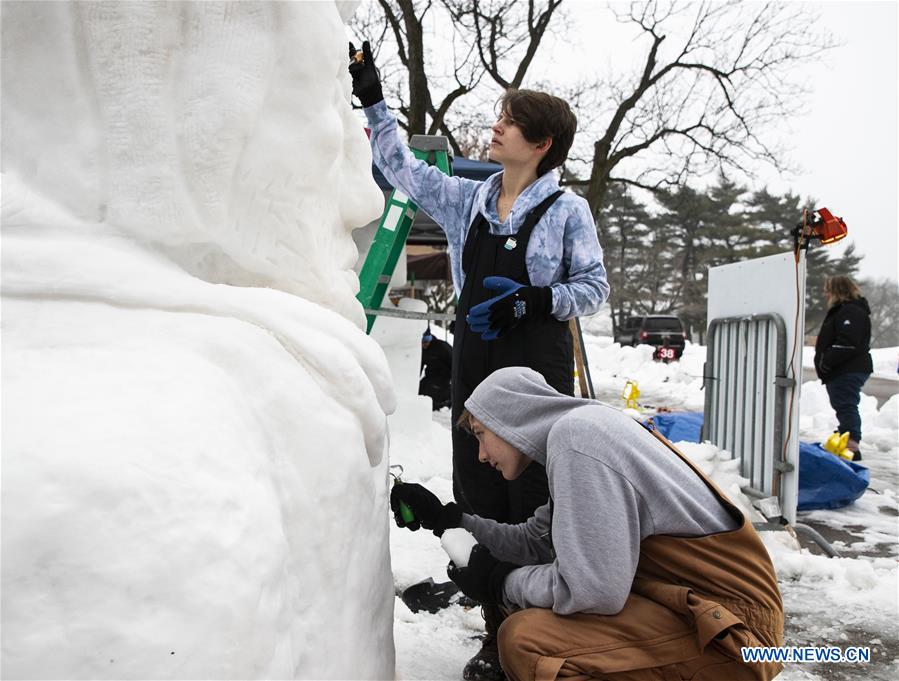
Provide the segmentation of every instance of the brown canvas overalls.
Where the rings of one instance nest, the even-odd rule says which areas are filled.
[[[654,429],[652,433],[696,472],[741,526],[735,530],[699,537],[651,536],[641,542],[640,556],[631,592],[622,610],[615,615],[577,614],[561,617],[548,609],[532,608],[512,613],[499,629],[500,658],[503,669],[512,681],[550,681],[554,679],[601,679],[611,681],[766,681],[776,676],[783,666],[775,663],[743,663],[739,652],[742,646],[780,646],[783,642],[783,607],[774,569],[763,543],[749,521],[701,471]]]

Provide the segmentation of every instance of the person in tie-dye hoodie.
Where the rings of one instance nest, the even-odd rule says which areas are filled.
[[[527,90],[508,90],[499,101],[499,115],[491,130],[490,158],[504,168],[483,182],[449,176],[413,156],[400,134],[396,118],[388,111],[368,41],[360,52],[350,43],[350,68],[354,95],[360,100],[371,130],[370,140],[374,162],[395,189],[407,195],[446,232],[454,286],[458,300],[453,342],[452,423],[456,423],[466,400],[482,380],[499,367],[524,366],[536,370],[560,393],[573,395],[573,343],[567,320],[596,313],[610,292],[592,212],[584,198],[560,189],[554,170],[566,160],[578,123],[567,102],[546,93]],[[478,465],[478,442],[469,432],[453,427],[454,498],[466,512],[506,523],[523,523],[549,496],[546,474],[542,466],[532,466],[515,481],[507,481],[492,468]],[[467,664],[463,678],[495,678],[490,669],[498,666],[494,633],[500,617],[485,607],[488,634],[481,652]]]

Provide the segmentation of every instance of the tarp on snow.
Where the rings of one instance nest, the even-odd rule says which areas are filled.
[[[870,477],[868,469],[859,464],[842,459],[825,450],[817,443],[800,442],[799,483],[798,510],[833,509],[848,505],[861,496],[869,485]]]
[[[662,413],[653,417],[653,421],[661,434],[672,442],[686,441],[700,443],[703,413],[699,412],[678,412],[676,413]]]
[[[800,442],[799,450],[799,490],[797,510],[835,509],[850,504],[863,494],[870,481],[868,469],[863,466],[840,458],[825,450],[818,443]],[[702,412],[680,412],[676,413],[664,413],[653,417],[653,421],[661,434],[673,442],[700,442],[703,417]]]

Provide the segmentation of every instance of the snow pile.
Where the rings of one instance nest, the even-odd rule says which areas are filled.
[[[682,357],[678,362],[664,363],[651,360],[656,348],[647,345],[623,346],[612,342],[608,336],[595,336],[585,335],[584,342],[596,398],[617,405],[622,391],[628,380],[635,381],[641,393],[639,401],[643,406],[666,407],[680,411],[701,411],[703,407],[702,376],[706,353],[706,347],[687,343]]]
[[[758,513],[752,508],[750,499],[741,492],[741,488],[749,484],[750,480],[740,475],[740,459],[732,458],[730,452],[723,450],[708,442],[700,444],[687,442],[677,442],[676,447],[684,454],[727,495],[730,500],[748,517],[754,519]]]
[[[702,411],[704,407],[704,393],[702,389],[702,377],[707,348],[687,342],[683,356],[679,361],[666,364],[652,359],[655,348],[647,345],[623,346],[613,342],[609,336],[588,334],[585,327],[585,343],[593,385],[597,399],[623,408],[622,392],[628,380],[636,382],[640,395],[638,401],[646,414],[661,407],[679,411]],[[861,416],[864,445],[886,452],[896,447],[899,440],[899,396],[894,396],[878,410],[876,397],[862,393],[858,410]],[[801,391],[800,412],[800,436],[803,440],[821,442],[837,428],[837,421],[823,384],[816,380],[803,383]],[[814,348],[805,348],[805,358],[810,366],[810,354]],[[895,348],[884,350],[895,355]]]
[[[433,615],[423,610],[414,614],[400,599],[396,598],[395,610],[396,614],[395,629],[397,664],[397,679],[410,681],[444,679],[448,681],[458,681],[465,662],[480,649],[480,637],[484,632],[484,621],[479,608],[465,609],[459,606],[448,607]]]
[[[859,411],[862,421],[863,447],[887,451],[897,447],[899,431],[899,395],[894,395],[878,410],[876,397],[861,393],[860,398]],[[800,404],[800,438],[814,442],[822,442],[838,428],[836,415],[830,404],[825,386],[819,381],[809,381],[802,384]]]
[[[761,534],[773,561],[780,581],[799,583],[826,593],[827,600],[843,609],[864,608],[868,614],[881,615],[886,623],[892,621],[896,613],[896,594],[899,587],[899,576],[896,560],[892,558],[840,557],[833,558],[797,550],[795,541],[787,532],[765,532]]]
[[[887,348],[876,348],[871,350],[875,376],[883,378],[889,378],[895,380],[899,380],[899,371],[896,370],[899,365],[899,348],[893,347]]]
[[[390,373],[381,349],[364,334],[351,269],[356,253],[349,231],[378,215],[382,196],[369,176],[370,156],[364,135],[349,106],[343,19],[333,3],[242,4],[196,3],[9,3],[3,6],[3,537],[3,677],[28,678],[386,678],[393,676],[392,593],[388,547],[386,416],[394,404]]]

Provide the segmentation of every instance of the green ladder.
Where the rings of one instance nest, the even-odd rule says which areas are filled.
[[[367,333],[370,333],[389,286],[390,281],[419,207],[407,196],[395,188],[389,198],[365,261],[359,275],[360,289],[357,297],[367,312]],[[415,157],[437,167],[448,176],[452,176],[451,154],[447,138],[442,136],[414,135],[410,143],[410,149]]]

